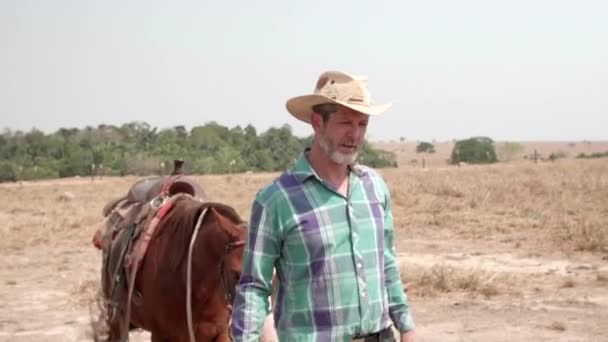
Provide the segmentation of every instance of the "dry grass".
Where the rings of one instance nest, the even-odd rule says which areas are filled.
[[[133,177],[108,177],[104,179],[92,181],[87,178],[77,178],[30,182],[19,184],[0,184],[0,219],[4,223],[0,228],[0,250],[14,251],[38,245],[49,245],[53,246],[66,244],[84,246],[90,246],[91,239],[101,218],[101,210],[108,201],[126,193],[127,189],[139,178]],[[230,204],[248,221],[249,208],[256,192],[264,185],[270,182],[277,174],[193,176],[205,189],[211,200]],[[67,201],[59,199],[66,192],[73,194],[75,199]]]
[[[84,281],[80,280],[77,284],[72,285],[69,289],[69,293],[68,300],[65,304],[66,308],[75,308],[91,306],[101,297],[101,290],[100,285],[98,280],[88,280]]]
[[[381,170],[391,190],[398,251],[405,252],[402,274],[413,300],[421,299],[416,318],[427,330],[442,333],[460,323],[454,320],[455,315],[467,322],[479,322],[464,334],[462,340],[500,340],[505,329],[494,329],[493,336],[476,334],[475,329],[485,334],[491,325],[501,327],[500,322],[516,322],[522,331],[542,339],[554,338],[556,334],[576,340],[589,340],[589,336],[604,336],[606,286],[608,278],[602,258],[608,251],[608,160],[560,160],[554,163],[513,163],[484,166],[421,168],[408,167]],[[132,176],[91,181],[87,178],[79,178],[0,185],[0,254],[21,263],[5,262],[6,275],[2,284],[9,295],[18,287],[46,291],[53,287],[53,302],[55,290],[67,291],[66,300],[60,302],[61,312],[90,306],[92,318],[104,313],[96,303],[98,292],[98,265],[91,247],[91,238],[101,217],[101,210],[107,201],[123,193],[138,179]],[[212,200],[229,204],[248,221],[251,203],[257,191],[279,174],[194,176]],[[19,322],[44,322],[50,318],[40,309],[7,311]],[[451,311],[452,298],[492,299]],[[37,246],[43,251],[58,250],[53,260],[35,259]],[[542,262],[565,261],[554,268],[544,268]],[[59,197],[67,191],[75,195],[73,200],[60,201]],[[104,327],[93,320],[93,330],[103,335]],[[38,271],[43,277],[20,277]],[[58,274],[66,275],[66,280],[51,281]],[[570,258],[574,272],[564,274],[568,269]],[[44,277],[49,277],[48,284],[37,284]],[[463,256],[460,260],[445,258],[452,255]],[[582,264],[599,267],[576,268]],[[580,320],[570,320],[574,312]],[[434,338],[440,341],[444,334]]]
[[[549,327],[549,329],[562,332],[566,330],[566,324],[560,321],[554,321]]]
[[[537,252],[566,251],[608,252],[608,160],[560,160],[554,163],[538,164],[520,163],[428,169],[402,168],[381,170],[392,192],[397,244],[404,238],[488,240],[511,242],[520,248]],[[0,184],[0,218],[4,224],[0,227],[0,250],[19,250],[29,246],[66,244],[88,246],[96,225],[101,218],[101,209],[107,201],[125,192],[137,177],[123,177],[92,181],[87,178],[66,179],[15,184]],[[278,175],[278,173],[233,175],[195,176],[213,200],[230,204],[248,221],[251,203],[257,191]],[[75,195],[75,200],[62,201],[58,198],[67,191]]]
[[[398,236],[433,238],[450,238],[481,239],[496,238],[504,235],[513,236],[525,235],[525,242],[543,250],[590,251],[599,252],[608,250],[608,160],[561,160],[554,163],[541,164],[519,163],[433,169],[386,169],[382,171],[392,191],[394,213]]]
[[[375,146],[396,153],[397,161],[399,165],[405,168],[418,168],[422,167],[422,159],[424,158],[426,167],[434,168],[439,167],[444,167],[447,165],[446,161],[450,158],[454,143],[453,141],[445,141],[433,142],[436,152],[430,155],[416,153],[417,142],[411,141],[402,143],[393,141],[393,142],[383,141],[374,143]],[[604,141],[584,142],[580,141],[576,142],[528,141],[530,142],[517,142],[522,144],[524,149],[520,154],[513,156],[512,160],[524,160],[524,155],[531,156],[535,150],[540,154],[540,157],[547,157],[552,153],[557,153],[562,152],[570,159],[575,158],[578,154],[583,153],[588,155],[595,152],[603,152],[608,151],[608,141]],[[500,148],[505,142],[496,142],[497,153],[499,159],[501,157]]]
[[[425,267],[418,265],[403,265],[401,272],[403,276],[402,280],[412,294],[417,297],[433,297],[443,293],[456,292],[464,292],[474,296],[481,295],[487,298],[502,294],[510,294],[514,293],[511,286],[515,283],[515,279],[506,275],[476,269],[458,268],[441,264],[437,264],[430,267]]]
[[[563,288],[573,288],[577,285],[576,284],[573,278],[568,278],[564,280],[560,287]]]

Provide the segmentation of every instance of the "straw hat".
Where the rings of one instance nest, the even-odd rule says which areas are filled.
[[[373,105],[370,94],[367,88],[367,78],[363,76],[352,75],[345,72],[335,71],[327,71],[322,74],[318,80],[313,94],[295,97],[290,99],[286,102],[286,108],[293,116],[302,121],[310,123],[312,112],[312,107],[319,104],[330,103],[336,103],[352,109],[358,112],[369,115],[380,115],[390,108],[392,104]]]

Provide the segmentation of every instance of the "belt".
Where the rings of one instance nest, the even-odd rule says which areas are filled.
[[[392,331],[392,327],[388,327],[378,332],[365,335],[361,335],[353,337],[353,340],[360,340],[366,342],[387,342],[396,341]]]
[[[372,333],[374,334],[370,334],[362,336],[357,336],[353,337],[353,341],[368,342],[379,342],[380,340],[380,334],[378,333]]]

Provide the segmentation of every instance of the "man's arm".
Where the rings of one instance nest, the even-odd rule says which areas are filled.
[[[401,333],[401,337],[409,342],[413,341],[414,335],[413,331],[415,326],[410,308],[400,275],[396,258],[394,243],[394,232],[392,211],[390,194],[388,189],[383,182],[385,188],[384,235],[384,243],[385,281],[388,294],[389,313],[392,320],[396,327]],[[405,333],[412,331],[409,335]]]
[[[274,214],[256,199],[253,204],[247,243],[243,261],[243,271],[238,285],[233,309],[231,331],[233,341],[259,341],[262,326],[269,311],[268,298],[271,292],[271,286],[273,267],[279,251],[278,237]]]

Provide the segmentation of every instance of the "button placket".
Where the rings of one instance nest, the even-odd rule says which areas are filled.
[[[358,291],[361,304],[362,315],[366,310],[368,298],[366,279],[363,266],[363,259],[358,250],[358,247],[360,235],[358,229],[355,211],[353,204],[347,201],[347,213],[350,225],[351,235],[352,240],[353,260],[354,271],[357,278]]]

